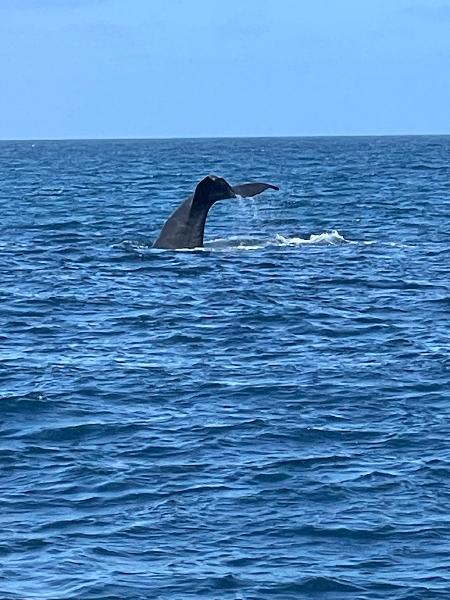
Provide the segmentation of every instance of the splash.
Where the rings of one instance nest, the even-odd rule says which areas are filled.
[[[271,238],[267,239],[243,237],[238,235],[222,238],[214,238],[205,242],[205,246],[196,248],[181,248],[168,251],[185,252],[214,251],[253,251],[273,247],[292,247],[306,245],[329,245],[354,244],[358,242],[346,240],[336,229],[329,232],[324,232],[317,234],[311,234],[308,239],[297,236],[290,237],[277,234]],[[118,243],[112,245],[112,247],[122,249],[140,254],[139,255],[156,252],[168,252],[164,249],[156,249],[152,248],[152,244],[148,239],[139,238],[137,239],[125,239]]]
[[[281,246],[285,246],[309,244],[326,244],[335,245],[345,243],[355,243],[345,239],[337,230],[333,230],[330,232],[325,232],[318,234],[311,234],[309,238],[291,237],[290,238],[277,234],[276,239],[277,244]]]
[[[311,234],[309,238],[293,237],[286,237],[276,233],[275,237],[267,240],[251,238],[244,239],[236,236],[227,238],[218,238],[208,241],[205,245],[205,250],[258,250],[270,247],[297,246],[308,244],[313,245],[335,245],[347,243],[356,243],[345,239],[336,229],[329,232],[323,232],[319,234]]]

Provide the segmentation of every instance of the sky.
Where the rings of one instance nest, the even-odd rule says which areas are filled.
[[[0,139],[36,139],[352,135],[417,134],[450,134],[450,0],[0,0]]]

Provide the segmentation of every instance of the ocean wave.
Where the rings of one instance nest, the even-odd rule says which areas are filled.
[[[447,508],[450,485],[449,323],[450,293],[446,263],[450,249],[447,222],[449,188],[445,160],[450,151],[450,138],[449,139],[250,140],[38,142],[30,159],[28,143],[0,143],[3,211],[0,358],[0,465],[2,480],[0,598],[20,600],[190,598],[357,598],[398,600],[447,598],[450,587]],[[208,168],[239,182],[244,164],[248,177],[278,182],[284,193],[258,201],[218,206],[207,227],[206,248],[177,252],[151,248],[175,198],[182,198]],[[410,170],[409,164],[442,164],[442,170]],[[53,198],[41,194],[64,189]]]

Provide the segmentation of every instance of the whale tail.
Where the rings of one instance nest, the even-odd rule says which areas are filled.
[[[246,197],[252,197],[259,194],[268,189],[272,189],[278,191],[279,187],[268,183],[258,182],[253,183],[246,183],[237,185],[232,188],[234,192],[237,196]]]
[[[236,193],[226,180],[220,177],[213,175],[208,175],[197,185],[192,199],[192,208],[196,208],[198,206],[211,205],[220,200],[236,197]]]
[[[212,175],[207,175],[197,186],[194,195],[194,204],[198,201],[201,203],[207,200],[210,204],[219,200],[231,198],[238,196],[243,197],[253,197],[263,192],[268,189],[279,190],[279,187],[265,182],[255,182],[239,184],[231,187],[225,179]]]
[[[279,188],[271,184],[258,182],[252,183],[246,183],[231,187],[225,179],[210,174],[198,184],[193,195],[186,199],[169,218],[164,225],[159,236],[152,247],[169,249],[186,248],[195,248],[203,246],[204,231],[206,219],[210,208],[217,201],[229,198],[244,197],[252,197],[268,189],[278,190]]]

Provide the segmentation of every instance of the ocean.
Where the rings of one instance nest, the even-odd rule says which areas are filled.
[[[0,599],[5,600],[283,599],[434,600],[450,596],[450,137],[380,137],[0,142]],[[167,217],[209,172],[235,183],[262,180],[280,186],[252,199],[225,200],[213,207],[206,226],[205,248],[192,251],[155,250],[151,246]]]

